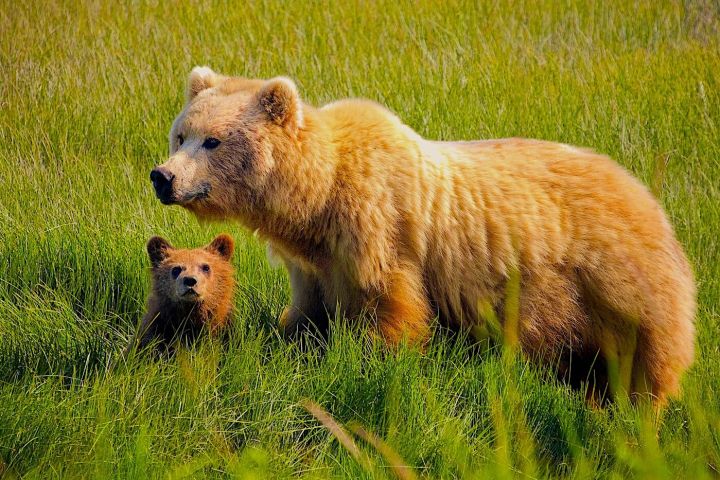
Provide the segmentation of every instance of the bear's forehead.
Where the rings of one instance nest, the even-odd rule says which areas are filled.
[[[180,249],[170,252],[165,261],[168,264],[181,264],[185,266],[199,266],[205,263],[217,263],[219,260],[217,256],[203,249]]]
[[[205,130],[224,126],[234,122],[249,108],[251,100],[251,95],[240,92],[229,95],[207,95],[199,96],[188,105],[183,116],[183,122],[188,128]]]
[[[228,93],[224,93],[216,87],[201,92],[191,101],[187,107],[188,114],[201,114],[209,111],[216,112],[235,112],[240,108],[245,108],[250,104],[253,97],[252,93],[244,91],[240,91]]]
[[[251,79],[240,77],[228,77],[215,88],[217,91],[226,95],[239,92],[244,92],[249,94],[253,94],[259,90],[264,85],[265,81],[258,79]]]

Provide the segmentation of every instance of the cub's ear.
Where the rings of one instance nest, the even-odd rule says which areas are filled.
[[[163,238],[158,236],[154,236],[147,242],[147,250],[152,266],[156,267],[164,260],[168,257],[170,252],[173,248],[169,242]]]
[[[204,248],[207,250],[219,256],[225,260],[229,260],[232,256],[234,248],[234,241],[230,235],[226,234],[220,234],[208,245]]]
[[[188,80],[186,95],[188,102],[194,98],[199,93],[204,90],[215,86],[220,83],[223,77],[215,72],[207,66],[196,66],[191,70]]]
[[[261,110],[267,115],[268,119],[277,124],[295,130],[303,127],[303,117],[302,104],[297,87],[291,79],[284,77],[277,77],[266,81],[257,94],[257,100]]]

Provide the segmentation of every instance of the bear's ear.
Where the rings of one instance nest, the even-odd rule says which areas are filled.
[[[194,98],[199,93],[204,90],[215,86],[220,83],[222,76],[217,74],[213,70],[206,66],[196,66],[191,70],[188,80],[186,96],[188,102]]]
[[[147,250],[153,269],[161,264],[160,263],[168,257],[170,252],[173,248],[169,242],[163,238],[158,236],[154,236],[147,242]]]
[[[209,251],[219,256],[225,260],[229,260],[232,256],[234,248],[234,241],[230,235],[226,234],[219,234],[208,246],[204,247]]]
[[[276,77],[266,82],[257,94],[257,101],[262,112],[267,116],[269,120],[281,126],[297,129],[302,128],[303,124],[303,117],[302,104],[297,87],[291,79],[284,77]]]

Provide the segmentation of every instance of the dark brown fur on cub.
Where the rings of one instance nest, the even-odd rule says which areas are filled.
[[[152,237],[147,244],[147,250],[152,266],[152,288],[147,304],[147,312],[143,318],[140,327],[126,353],[136,347],[141,349],[154,343],[156,352],[172,352],[177,342],[190,346],[206,327],[211,335],[216,335],[230,322],[234,289],[234,271],[230,261],[235,244],[229,235],[221,234],[205,247],[193,249],[177,249],[172,247],[168,241],[160,237]]]

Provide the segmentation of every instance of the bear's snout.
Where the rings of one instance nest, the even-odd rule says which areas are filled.
[[[150,172],[150,179],[153,184],[158,199],[164,204],[168,204],[173,202],[173,181],[175,176],[167,170],[162,167],[157,167]]]

